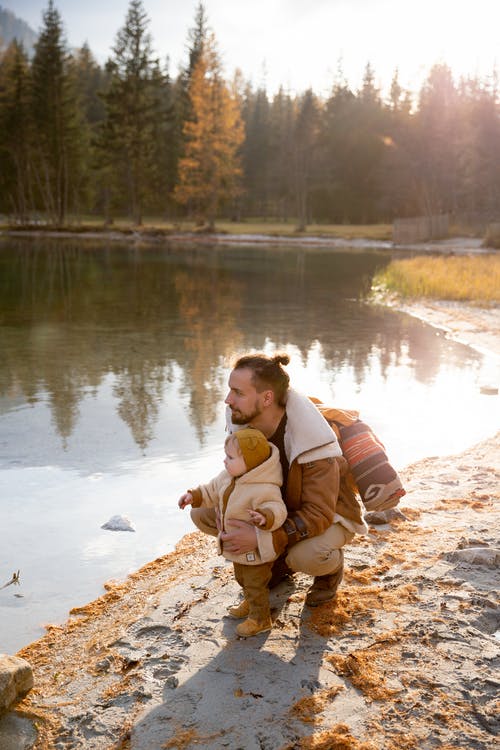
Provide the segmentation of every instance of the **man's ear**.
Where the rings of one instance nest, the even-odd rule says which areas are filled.
[[[274,392],[271,390],[265,390],[263,394],[263,402],[265,406],[268,406],[274,403]]]

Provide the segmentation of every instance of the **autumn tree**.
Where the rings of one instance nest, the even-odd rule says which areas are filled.
[[[175,198],[180,204],[188,206],[195,215],[199,224],[207,223],[213,229],[218,209],[238,194],[241,172],[239,150],[244,139],[244,130],[238,101],[234,92],[230,90],[222,76],[221,65],[214,36],[210,34],[202,48],[201,53],[193,69],[189,88],[192,116],[184,122],[184,133],[186,141],[184,154],[179,163],[179,181],[175,191]]]

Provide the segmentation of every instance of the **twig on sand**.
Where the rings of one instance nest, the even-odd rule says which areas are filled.
[[[12,578],[6,583],[2,586],[0,588],[1,589],[8,587],[8,586],[13,584],[15,585],[19,585],[20,581],[20,570],[18,570],[17,573],[15,571],[12,575]]]

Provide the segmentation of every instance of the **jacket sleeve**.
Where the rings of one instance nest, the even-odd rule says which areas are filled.
[[[287,517],[287,509],[281,497],[280,489],[276,488],[266,498],[259,497],[257,501],[253,505],[253,509],[262,513],[266,518],[266,524],[263,529],[273,531],[281,526]]]
[[[288,515],[282,527],[273,532],[273,543],[278,554],[302,540],[322,534],[334,521],[335,509],[338,496],[340,479],[339,463],[335,457],[320,459],[298,465],[297,470],[301,471],[300,497],[292,500],[289,504],[293,509],[289,508]]]
[[[211,507],[213,508],[218,506],[220,492],[219,475],[206,484],[200,485],[193,489],[189,489],[193,497],[192,505],[194,508],[201,507]]]

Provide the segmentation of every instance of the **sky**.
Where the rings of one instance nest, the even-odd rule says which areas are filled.
[[[214,31],[227,77],[231,78],[237,67],[255,87],[263,85],[272,94],[282,85],[293,92],[301,92],[310,87],[319,95],[328,96],[340,67],[347,82],[355,89],[360,86],[366,65],[370,64],[375,73],[376,84],[384,91],[388,90],[397,67],[402,86],[417,92],[433,64],[446,62],[456,77],[471,74],[486,78],[500,63],[500,44],[497,37],[500,24],[500,0],[340,0],[204,0],[210,28]],[[98,61],[102,65],[109,56],[118,31],[124,24],[129,2],[125,0],[55,0],[70,47],[80,47],[86,41]],[[163,60],[170,56],[170,73],[175,76],[180,64],[185,64],[188,31],[193,25],[198,0],[142,0],[149,19],[154,51]],[[38,32],[42,24],[42,14],[49,0],[0,0],[0,7],[10,9]]]

